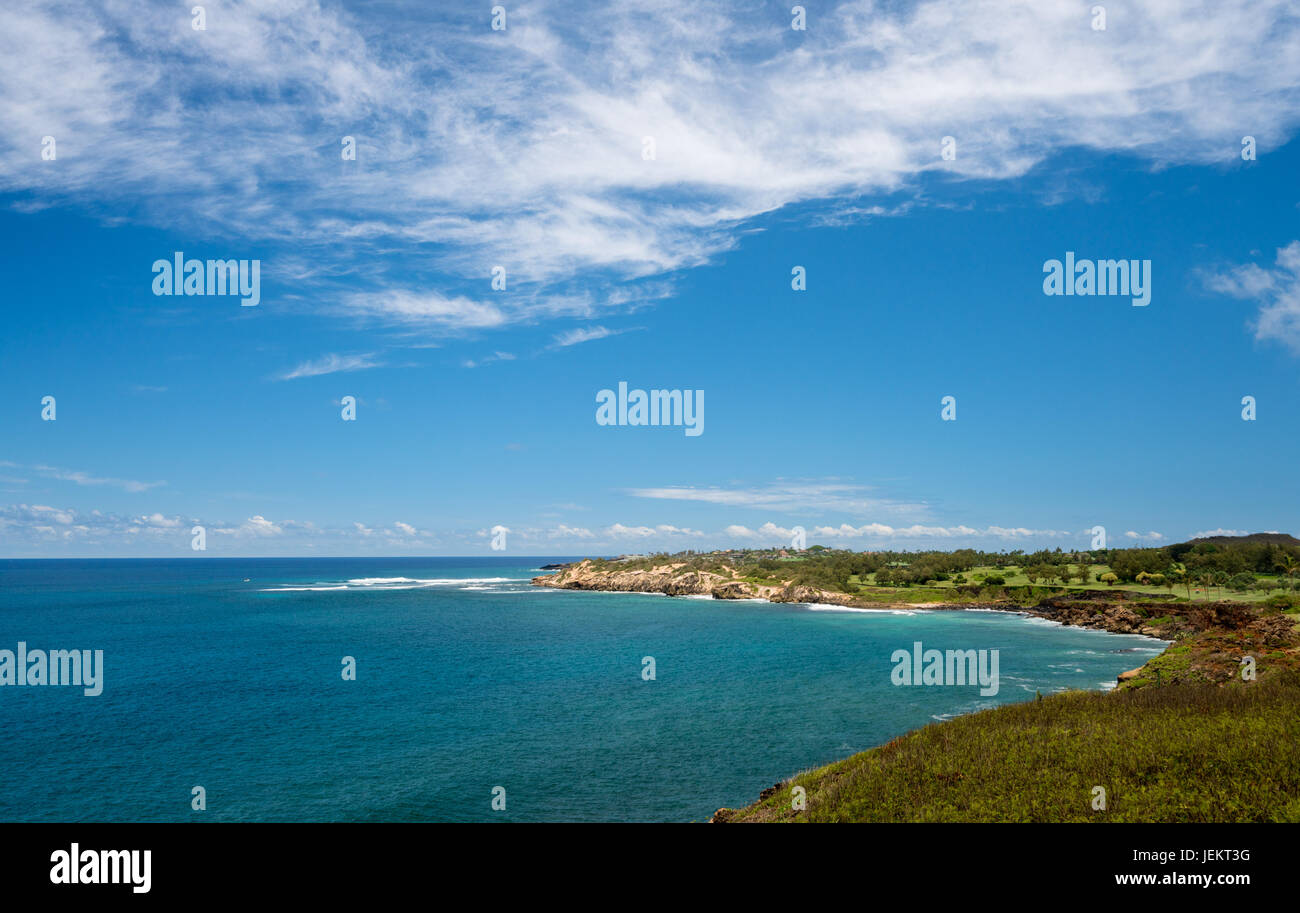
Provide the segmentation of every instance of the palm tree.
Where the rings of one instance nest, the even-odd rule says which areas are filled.
[[[1293,555],[1286,553],[1282,557],[1278,563],[1277,569],[1281,574],[1285,574],[1291,583],[1289,588],[1294,589],[1294,577],[1300,570],[1300,563],[1298,563]]]
[[[1192,575],[1184,564],[1180,563],[1174,563],[1170,571],[1170,579],[1177,582],[1181,582],[1186,585],[1189,601],[1191,598],[1191,593]]]
[[[1206,599],[1209,600],[1211,590],[1216,581],[1215,573],[1211,570],[1207,570],[1201,571],[1197,578],[1198,582],[1206,587]]]

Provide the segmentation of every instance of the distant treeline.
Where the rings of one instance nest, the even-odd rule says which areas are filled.
[[[1001,569],[1008,575],[1018,571],[1032,582],[1133,583],[1156,586],[1224,586],[1241,592],[1258,586],[1260,575],[1277,576],[1279,586],[1295,588],[1300,570],[1300,546],[1254,538],[1235,540],[1198,541],[1151,548],[990,552],[973,549],[949,551],[884,551],[856,552],[815,546],[799,553],[780,550],[742,550],[701,553],[658,554],[621,562],[624,567],[649,567],[684,562],[693,570],[726,573],[730,568],[752,578],[784,581],[847,592],[857,590],[850,578],[865,582],[872,573],[877,586],[908,586],[947,581],[962,584],[974,568]],[[1006,579],[995,571],[981,576],[984,585],[1004,585]],[[1104,564],[1110,570],[1100,575],[1091,569]]]

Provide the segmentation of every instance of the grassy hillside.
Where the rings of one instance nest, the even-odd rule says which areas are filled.
[[[1300,822],[1300,676],[1288,672],[1247,684],[1161,686],[1113,693],[1069,692],[933,724],[840,762],[800,774],[766,792],[760,802],[742,810],[720,810],[714,820],[741,822],[1027,822],[1206,822],[1277,821]],[[806,811],[792,810],[792,789],[797,785],[806,789]],[[1106,789],[1107,810],[1093,810],[1093,791],[1098,785]]]

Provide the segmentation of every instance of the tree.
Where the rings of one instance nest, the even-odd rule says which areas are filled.
[[[1236,592],[1245,592],[1254,587],[1256,583],[1255,575],[1244,572],[1233,575],[1227,582],[1228,587]]]
[[[1295,589],[1294,580],[1297,573],[1300,572],[1300,563],[1297,562],[1294,556],[1288,553],[1284,553],[1278,563],[1277,568],[1279,572],[1279,576],[1285,575],[1291,582],[1291,589]]]
[[[1201,585],[1205,587],[1207,601],[1210,597],[1211,591],[1217,580],[1216,572],[1208,568],[1200,571],[1197,575],[1197,582]]]
[[[1189,601],[1192,596],[1191,590],[1193,574],[1186,565],[1179,563],[1175,563],[1170,572],[1171,579],[1184,584],[1186,587]]]

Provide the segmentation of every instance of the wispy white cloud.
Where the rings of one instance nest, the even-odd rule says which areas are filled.
[[[924,504],[869,497],[865,494],[872,489],[866,486],[836,481],[774,482],[767,485],[743,488],[673,486],[629,489],[627,493],[640,498],[697,502],[739,508],[767,509],[792,512],[809,511],[836,511],[855,513],[885,512],[907,514],[922,513],[928,509]]]
[[[612,330],[599,325],[575,328],[554,335],[553,345],[557,347],[567,347],[587,342],[605,338],[625,332],[624,330]]]
[[[376,360],[376,356],[372,353],[342,356],[332,353],[315,360],[306,361],[278,376],[278,380],[286,380],[365,370],[382,366],[382,362]]]
[[[415,325],[430,325],[452,330],[482,329],[500,326],[508,322],[508,317],[497,305],[480,301],[464,296],[448,296],[435,292],[414,292],[402,289],[392,289],[379,292],[354,294],[348,298],[347,310],[356,315],[368,315],[396,323]]]
[[[516,359],[515,355],[511,353],[502,351],[496,351],[490,355],[476,359],[467,359],[462,362],[463,366],[469,368],[473,368],[500,361],[512,361]]]
[[[731,248],[755,217],[808,201],[835,200],[834,210],[810,218],[853,219],[903,212],[928,173],[990,181],[1017,178],[1065,147],[1131,154],[1155,164],[1229,162],[1245,129],[1267,150],[1285,142],[1300,120],[1300,26],[1289,0],[1244,0],[1183,4],[1152,0],[1109,7],[1108,29],[1093,32],[1088,4],[991,0],[883,4],[862,0],[811,8],[807,32],[791,32],[788,11],[738,2],[535,3],[511,8],[508,29],[493,33],[483,11],[450,7],[391,10],[387,8],[300,0],[221,3],[200,33],[173,3],[109,1],[90,9],[50,1],[0,7],[0,189],[49,206],[64,202],[114,214],[130,199],[131,219],[240,240],[253,257],[269,246],[293,252],[266,261],[266,275],[314,292],[303,299],[345,315],[413,329],[457,333],[634,306],[621,283],[705,263]],[[1293,335],[1295,318],[1288,304],[1261,315],[1259,333]],[[488,291],[489,268],[500,263],[510,272],[510,292]],[[40,160],[40,137],[57,139],[58,160]],[[943,136],[957,139],[956,159],[939,158]],[[345,292],[358,273],[369,277],[371,292]],[[356,161],[339,156],[345,135],[356,141]]]
[[[166,485],[165,481],[144,482],[133,480],[108,477],[97,477],[86,472],[42,465],[31,467],[38,473],[46,478],[71,482],[81,486],[102,486],[117,487],[129,492],[144,492],[154,488]]]
[[[997,526],[978,528],[961,525],[955,526],[932,526],[915,524],[905,527],[896,527],[879,523],[859,525],[842,524],[838,526],[815,526],[805,531],[810,543],[819,540],[854,540],[858,539],[881,540],[963,540],[969,542],[992,539],[1012,541],[1071,537],[1079,534],[1063,530],[1012,528]],[[725,531],[730,537],[772,544],[789,542],[795,533],[794,527],[784,527],[768,522],[754,530],[740,524],[728,526]]]

